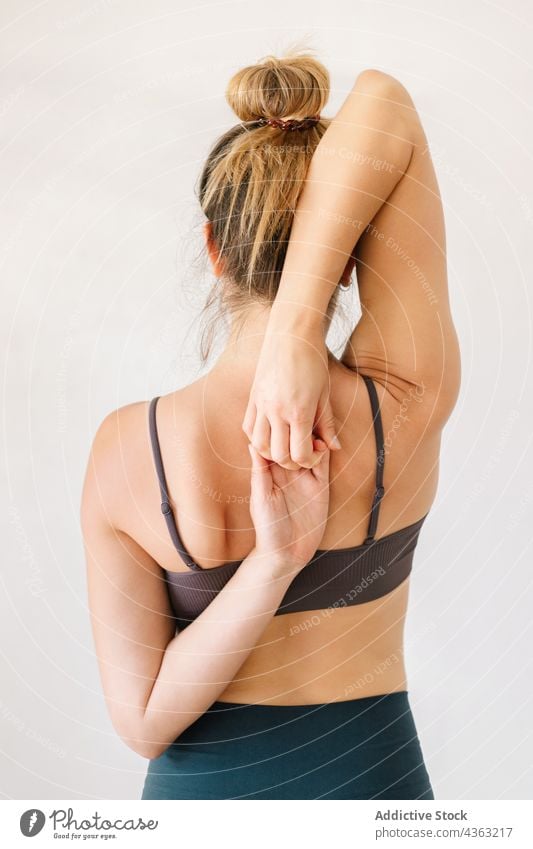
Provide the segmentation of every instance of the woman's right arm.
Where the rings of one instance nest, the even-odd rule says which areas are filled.
[[[329,375],[325,336],[325,317],[329,302],[345,270],[353,267],[355,246],[378,211],[391,195],[409,164],[413,150],[411,114],[414,108],[406,91],[398,81],[378,71],[368,70],[360,74],[337,114],[325,132],[313,155],[296,209],[279,288],[271,312],[242,428],[260,453],[289,468],[295,464],[308,466],[313,462],[311,435],[313,429],[334,449],[335,426],[329,400]],[[385,167],[374,167],[377,160]]]
[[[113,524],[113,499],[120,490],[119,479],[123,476],[120,446],[124,445],[124,421],[120,427],[120,410],[106,418],[95,436],[85,479],[81,511],[82,526],[86,555],[90,614],[102,682],[108,709],[115,729],[128,746],[144,757],[156,758],[215,701],[232,680],[257,643],[299,569],[318,546],[327,514],[328,471],[323,462],[319,471],[322,488],[315,499],[316,474],[307,481],[306,506],[312,500],[317,506],[308,538],[299,528],[295,536],[300,538],[300,551],[275,551],[256,530],[265,510],[275,507],[275,498],[267,498],[268,472],[258,454],[255,458],[255,472],[252,476],[252,501],[255,505],[256,546],[216,598],[186,629],[177,634],[161,567],[130,537]],[[278,530],[285,524],[277,521]]]
[[[363,314],[341,359],[344,365],[373,374],[403,389],[421,387],[432,410],[432,428],[440,428],[456,402],[460,376],[460,361],[457,337],[451,316],[445,272],[445,242],[442,206],[424,132],[411,96],[400,82],[378,70],[363,71],[315,149],[296,208],[279,288],[271,312],[242,428],[263,456],[270,456],[279,463],[308,465],[313,461],[311,443],[313,430],[329,443],[336,427],[329,401],[329,369],[324,334],[324,315],[341,276],[359,259],[357,282]],[[406,174],[406,191],[411,196],[410,207],[395,206],[395,189]],[[388,274],[374,270],[373,263],[378,251],[387,256]],[[383,207],[388,207],[387,224],[377,228],[372,224]],[[416,157],[418,165],[410,171]]]

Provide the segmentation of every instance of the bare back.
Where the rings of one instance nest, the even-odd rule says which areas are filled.
[[[295,613],[273,618],[232,684],[221,695],[220,700],[281,704],[316,703],[405,688],[402,635],[408,596],[408,580],[383,598],[355,607]],[[246,401],[246,387],[237,379],[223,385],[209,377],[159,400],[158,426],[167,480],[180,533],[194,559],[205,569],[245,557],[254,546],[254,532],[249,512],[250,473],[247,440],[239,427]],[[329,520],[320,548],[340,548],[358,545],[364,540],[373,492],[376,450],[368,393],[361,378],[341,364],[331,362],[332,401],[343,449],[332,456]],[[384,469],[386,494],[380,514],[378,538],[417,521],[429,511],[437,485],[440,432],[426,426],[424,401],[417,398],[415,390],[398,401],[385,390],[379,393],[387,448]],[[121,503],[120,529],[134,538],[158,565],[169,571],[188,571],[171,543],[161,510],[158,487],[149,443],[146,403],[130,407],[131,424],[136,431],[136,472]],[[368,669],[383,668],[387,670],[369,682]],[[135,467],[132,463],[125,463],[125,470]]]

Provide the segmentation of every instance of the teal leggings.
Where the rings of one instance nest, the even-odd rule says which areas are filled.
[[[141,799],[393,799],[434,800],[406,691],[334,703],[289,706],[280,706],[215,702],[207,712],[186,729],[174,743],[158,758],[150,761]]]

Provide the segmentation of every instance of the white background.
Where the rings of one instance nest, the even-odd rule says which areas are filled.
[[[0,264],[3,289],[1,343],[6,356],[2,372],[3,448],[0,699],[2,769],[0,791],[3,798],[138,799],[147,763],[122,744],[110,724],[103,700],[87,613],[84,563],[78,519],[81,483],[95,427],[112,408],[181,386],[198,376],[198,314],[210,282],[199,259],[201,221],[193,188],[209,145],[235,121],[222,95],[234,70],[305,37],[332,72],[332,94],[324,115],[333,115],[360,69],[375,66],[398,76],[410,90],[424,122],[437,167],[447,221],[451,300],[462,347],[463,377],[460,399],[443,437],[440,489],[417,550],[406,639],[411,701],[437,799],[531,799],[533,784],[531,721],[531,537],[533,489],[531,438],[531,247],[533,240],[531,108],[533,16],[526,0],[370,2],[358,0],[193,3],[188,0],[108,0],[104,2],[3,0],[1,9],[0,142]]]

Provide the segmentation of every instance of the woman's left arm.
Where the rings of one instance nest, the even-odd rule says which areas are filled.
[[[135,422],[140,431],[136,405],[130,405],[107,416],[95,436],[85,477],[81,508],[81,521],[87,561],[87,583],[91,621],[105,698],[114,727],[125,742],[142,757],[156,758],[191,724],[205,712],[231,682],[260,639],[293,580],[311,559],[321,540],[327,519],[329,498],[329,454],[324,445],[316,444],[322,459],[313,470],[289,471],[274,467],[251,450],[252,466],[250,509],[256,533],[256,545],[221,591],[187,628],[177,633],[163,570],[149,553],[119,526],[124,494],[129,484],[125,468],[138,461],[138,440],[126,437]]]

